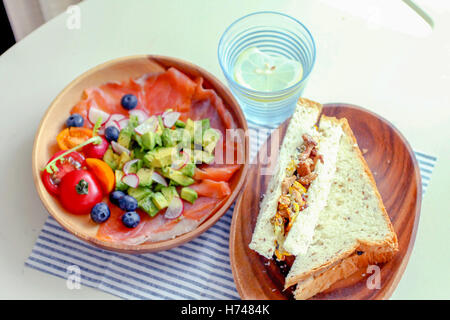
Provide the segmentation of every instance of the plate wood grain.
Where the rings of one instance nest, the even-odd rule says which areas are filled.
[[[65,122],[73,106],[80,100],[85,89],[98,86],[113,81],[123,81],[132,78],[136,78],[148,73],[158,73],[163,72],[173,66],[193,79],[200,76],[204,79],[204,88],[213,89],[223,101],[226,108],[230,113],[237,127],[246,131],[247,124],[241,108],[227,87],[211,74],[205,70],[191,63],[175,58],[152,55],[140,55],[120,58],[104,63],[89,70],[71,82],[54,100],[43,117],[36,133],[32,156],[32,169],[34,181],[38,194],[46,209],[65,229],[79,238],[104,249],[120,252],[137,254],[165,250],[178,246],[198,236],[212,226],[227,210],[235,200],[243,184],[248,167],[245,162],[235,174],[230,181],[231,194],[220,202],[212,211],[208,219],[193,231],[168,240],[156,242],[150,242],[139,245],[125,245],[121,243],[103,241],[96,238],[98,225],[91,220],[89,216],[78,216],[68,213],[61,205],[58,200],[47,192],[40,178],[41,170],[46,164],[48,160],[58,149],[56,142],[56,136],[64,127]],[[248,144],[246,139],[238,151],[248,157]]]
[[[372,172],[386,208],[398,237],[399,251],[390,262],[380,265],[381,289],[370,289],[366,286],[367,276],[364,269],[346,279],[340,281],[324,292],[317,295],[312,299],[388,299],[396,287],[406,267],[414,244],[420,213],[422,189],[420,171],[414,153],[406,140],[394,126],[384,119],[369,111],[357,106],[345,104],[326,104],[322,110],[325,115],[340,118],[347,118],[357,140],[359,146]],[[283,292],[285,278],[277,265],[248,248],[258,214],[260,201],[272,176],[259,174],[268,166],[275,163],[278,155],[276,149],[272,157],[267,157],[265,150],[269,150],[273,139],[279,139],[281,145],[289,120],[280,125],[280,133],[278,137],[272,134],[260,150],[257,156],[260,161],[250,166],[247,181],[235,206],[231,228],[230,241],[230,254],[232,270],[237,289],[242,299],[293,299],[289,290]],[[261,163],[268,163],[264,167]]]

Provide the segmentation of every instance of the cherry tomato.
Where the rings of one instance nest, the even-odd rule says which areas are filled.
[[[62,178],[68,173],[74,170],[80,169],[86,165],[84,156],[75,151],[68,154],[62,159],[57,161],[56,164],[58,171],[56,171],[51,174],[44,170],[41,176],[43,183],[49,193],[53,195],[59,195],[59,190],[58,186]],[[56,153],[50,158],[49,163],[54,159],[66,151],[62,150]]]
[[[70,212],[77,215],[82,215],[89,214],[91,210],[96,204],[102,200],[103,196],[100,184],[90,172],[86,170],[76,170],[68,173],[63,177],[59,186],[60,191],[59,196],[60,201],[64,208]]]
[[[99,137],[102,139],[102,143],[101,143],[97,145],[93,143],[91,143],[82,148],[84,155],[85,153],[86,158],[93,158],[102,159],[109,145],[108,141],[102,136]]]
[[[82,127],[69,127],[71,128],[66,128],[59,133],[56,138],[58,145],[61,150],[67,150],[75,147],[93,136],[93,131],[90,129]]]

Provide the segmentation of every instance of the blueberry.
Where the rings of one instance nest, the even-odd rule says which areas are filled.
[[[104,222],[109,219],[110,215],[110,210],[107,204],[103,202],[99,202],[101,203],[98,203],[92,208],[91,213],[91,219],[95,222],[100,223]]]
[[[138,102],[137,98],[135,95],[131,94],[127,94],[123,96],[121,100],[121,104],[125,109],[130,110],[134,109],[137,106]]]
[[[111,191],[109,198],[112,204],[119,206],[119,199],[126,195],[124,192],[120,191],[113,191],[112,193]]]
[[[117,127],[113,126],[110,126],[105,129],[105,135],[106,139],[110,142],[112,141],[116,141],[117,142],[119,135],[120,132]]]
[[[82,127],[84,124],[84,120],[82,116],[79,114],[75,113],[71,115],[70,115],[66,121],[67,128],[68,127]]]
[[[129,228],[133,228],[137,227],[140,222],[140,218],[139,214],[134,211],[129,211],[124,214],[121,219],[122,219],[122,223],[127,227]]]
[[[119,208],[125,211],[132,211],[136,210],[138,206],[138,202],[137,201],[134,197],[127,195],[125,195],[119,199]]]

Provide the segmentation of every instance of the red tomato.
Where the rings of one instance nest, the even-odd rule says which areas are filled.
[[[58,171],[56,171],[51,174],[44,170],[41,176],[43,183],[49,193],[53,195],[59,195],[59,190],[58,186],[62,178],[68,173],[74,170],[79,169],[85,165],[85,159],[83,155],[77,152],[72,152],[67,155],[62,159],[57,161],[56,164]],[[54,154],[50,159],[48,163],[66,151],[62,150]]]
[[[60,191],[59,196],[60,201],[64,208],[73,214],[80,215],[89,214],[94,205],[101,201],[103,197],[100,185],[92,174],[86,170],[76,170],[70,172],[63,177],[59,186]]]
[[[97,145],[93,143],[91,143],[82,148],[84,155],[85,153],[86,158],[93,158],[102,159],[109,145],[108,141],[102,136],[99,137],[102,139],[102,143],[101,143]]]

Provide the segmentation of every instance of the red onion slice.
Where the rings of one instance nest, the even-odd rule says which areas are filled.
[[[165,219],[175,219],[179,217],[183,212],[184,207],[183,202],[179,197],[174,196],[171,201],[164,215]]]
[[[128,153],[126,154],[130,155],[130,150],[129,150],[118,143],[114,141],[111,141],[111,146],[114,152],[118,154],[121,154],[123,152]]]
[[[137,188],[139,184],[139,177],[135,174],[127,174],[122,177],[121,181],[127,185],[133,188]]]
[[[179,118],[181,114],[178,112],[168,112],[164,115],[163,116],[163,121],[164,125],[168,128],[171,128]]]
[[[131,166],[139,161],[139,159],[135,159],[128,161],[124,164],[123,169],[123,171],[126,175],[129,174],[129,170],[131,169]]]
[[[167,182],[166,181],[159,173],[155,172],[153,172],[152,175],[152,180],[166,187],[168,186]]]

